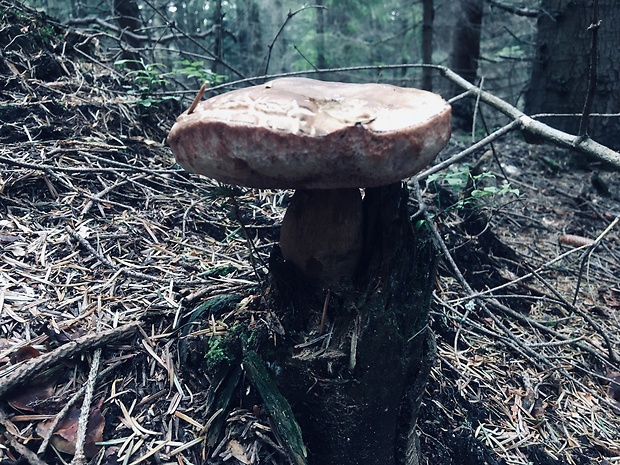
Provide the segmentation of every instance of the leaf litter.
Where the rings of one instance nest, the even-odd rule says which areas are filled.
[[[144,109],[126,91],[129,81],[108,66],[88,36],[53,26],[51,39],[33,33],[45,18],[23,7],[20,18],[3,15],[3,24],[22,22],[10,41],[3,42],[0,148],[0,388],[4,394],[0,414],[0,459],[14,461],[23,456],[33,463],[70,461],[75,449],[66,448],[54,436],[72,441],[95,350],[103,350],[88,420],[102,435],[87,443],[85,454],[100,463],[288,463],[285,448],[260,404],[236,401],[228,412],[215,408],[209,394],[215,388],[202,367],[211,340],[221,338],[237,324],[263,324],[275,336],[281,331],[277,319],[261,302],[269,258],[290,192],[236,189],[186,173],[175,164],[164,139],[181,107],[171,100]],[[618,403],[620,279],[618,226],[608,229],[618,215],[619,180],[606,176],[607,193],[597,189],[590,176],[602,167],[581,165],[570,153],[547,146],[529,146],[515,138],[496,142],[495,149],[512,186],[521,190],[518,199],[489,196],[475,205],[487,221],[483,229],[475,229],[462,210],[448,208],[459,200],[449,187],[429,184],[422,195],[446,247],[471,289],[466,289],[447,259],[440,265],[431,323],[437,337],[438,357],[422,407],[418,427],[424,463],[616,463],[620,454],[620,407]],[[238,296],[236,310],[219,313],[212,309],[231,296]],[[17,403],[6,396],[27,387],[32,390]],[[467,147],[454,139],[444,158]],[[56,434],[44,426],[56,418]],[[234,394],[253,398],[247,387]],[[213,304],[204,314],[197,310],[207,303]],[[485,169],[498,170],[492,162]]]

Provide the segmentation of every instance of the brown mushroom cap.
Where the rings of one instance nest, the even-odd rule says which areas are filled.
[[[167,138],[179,164],[189,171],[205,175],[223,182],[250,187],[325,189],[357,187],[372,187],[389,184],[413,175],[429,164],[450,138],[450,107],[439,95],[424,91],[383,84],[354,84],[320,81],[304,78],[282,78],[261,85],[229,92],[201,102],[192,114],[182,113]]]

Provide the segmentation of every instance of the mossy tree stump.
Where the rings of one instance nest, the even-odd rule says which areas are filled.
[[[273,377],[278,388],[290,405],[302,432],[308,451],[307,464],[312,465],[363,465],[418,464],[418,448],[414,429],[421,398],[435,355],[434,339],[427,324],[436,266],[436,254],[428,237],[421,231],[414,232],[407,207],[408,190],[400,184],[366,190],[364,201],[364,248],[361,261],[353,283],[328,290],[312,286],[274,251],[271,267],[270,305],[282,322],[286,332],[282,341],[261,357],[274,368]],[[324,327],[324,334],[319,334],[319,327]]]

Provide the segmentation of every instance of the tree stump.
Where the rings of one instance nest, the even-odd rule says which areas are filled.
[[[288,402],[300,427],[308,453],[308,465],[381,465],[398,464],[409,465],[418,463],[418,444],[414,430],[422,394],[435,357],[434,338],[427,324],[436,266],[436,253],[423,227],[414,232],[408,210],[408,190],[399,183],[390,186],[367,189],[364,199],[364,247],[361,262],[353,282],[328,290],[314,286],[274,252],[271,263],[270,305],[280,319],[286,332],[284,340],[261,356],[273,370],[273,378],[280,392]]]

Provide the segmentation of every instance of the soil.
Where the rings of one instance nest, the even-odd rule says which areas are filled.
[[[257,337],[276,344],[287,332],[265,300],[268,263],[291,192],[241,190],[184,173],[176,164],[164,140],[183,104],[172,99],[146,103],[130,76],[108,65],[90,36],[66,30],[43,15],[1,0],[0,104],[0,389],[8,393],[0,402],[0,460],[5,463],[37,462],[33,456],[45,434],[40,427],[66,405],[87,381],[90,370],[100,368],[94,355],[101,348],[101,372],[90,402],[91,441],[85,445],[88,459],[101,449],[100,463],[173,463],[288,463],[285,448],[241,367],[231,365],[222,379],[211,379],[212,369],[233,359],[225,338],[240,327],[251,328]],[[418,429],[423,464],[612,464],[620,454],[620,236],[620,178],[617,173],[568,150],[548,145],[529,145],[515,133],[423,184],[422,198],[439,235],[462,278],[443,252],[431,312],[431,327],[437,341],[437,360],[422,401]],[[75,437],[64,437],[78,425],[74,417],[40,456],[41,463],[60,463],[75,454]],[[63,357],[59,350],[90,336],[97,340],[78,357]],[[457,133],[441,156],[443,160],[469,146],[467,135]],[[213,400],[223,391],[234,407],[221,413]],[[58,360],[27,364],[42,354],[58,354]],[[20,366],[33,367],[24,381],[15,380]],[[469,168],[482,175],[470,185]],[[412,188],[411,215],[419,208]],[[108,340],[105,332],[122,329]]]

